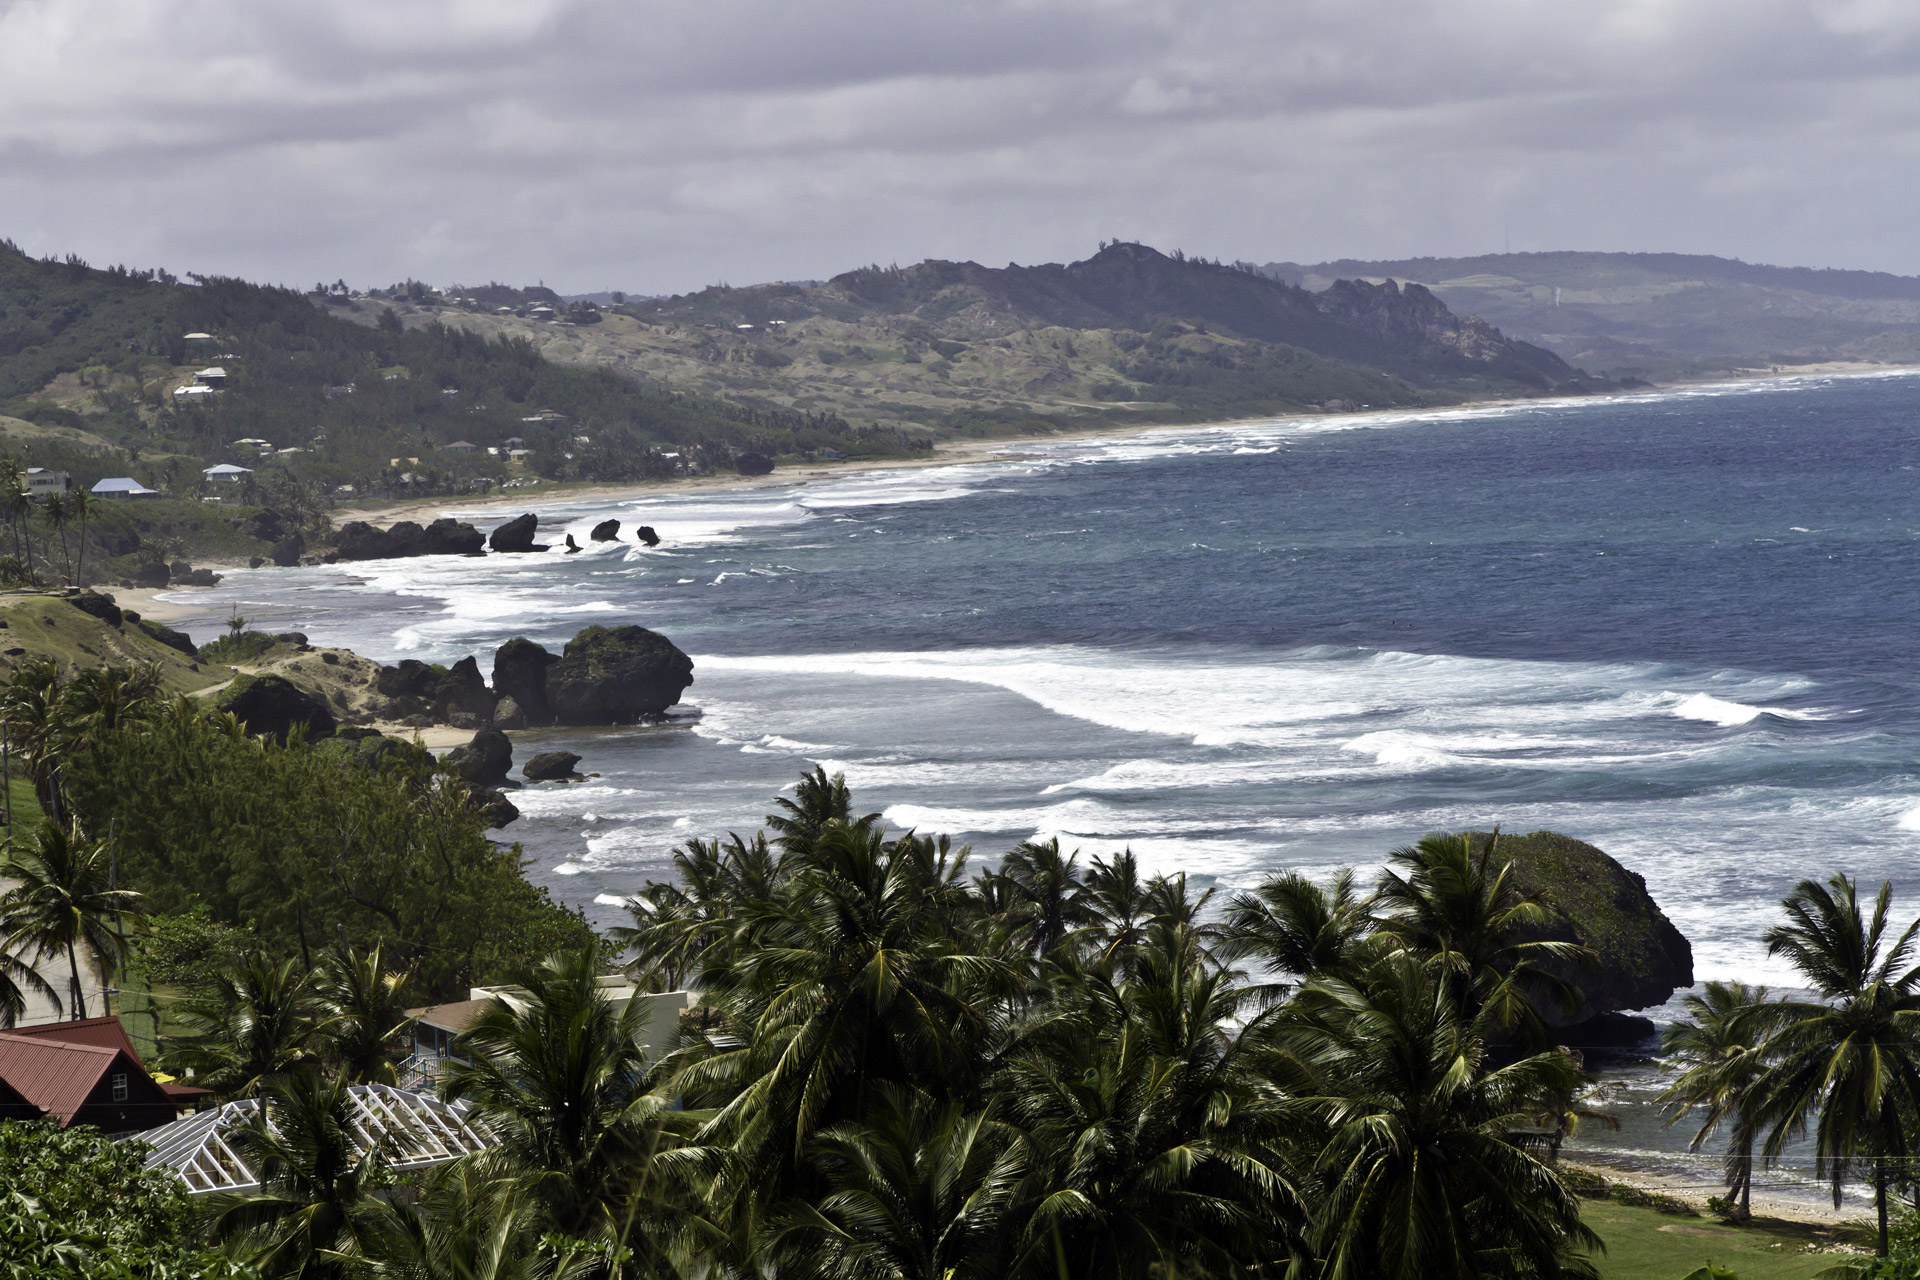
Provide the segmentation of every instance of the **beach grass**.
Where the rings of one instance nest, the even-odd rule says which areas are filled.
[[[1602,1280],[1679,1280],[1707,1262],[1733,1270],[1742,1280],[1803,1280],[1845,1261],[1844,1255],[1829,1251],[1836,1242],[1865,1243],[1851,1227],[1828,1227],[1774,1218],[1756,1218],[1751,1224],[1734,1227],[1710,1219],[1673,1217],[1652,1209],[1596,1200],[1582,1203],[1583,1220],[1606,1242],[1606,1252],[1596,1260]]]

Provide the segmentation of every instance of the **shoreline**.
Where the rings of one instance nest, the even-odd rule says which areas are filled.
[[[1011,460],[1019,447],[1045,442],[1105,439],[1135,439],[1148,433],[1186,431],[1264,422],[1295,424],[1338,422],[1355,425],[1409,415],[1444,414],[1520,406],[1617,400],[1692,388],[1761,384],[1799,377],[1857,377],[1920,374],[1920,365],[1883,365],[1864,362],[1838,361],[1773,370],[1755,370],[1733,375],[1576,397],[1498,397],[1425,408],[1395,408],[1346,413],[1295,413],[1244,417],[1192,423],[1124,423],[987,439],[938,442],[926,456],[804,465],[753,477],[728,473],[654,481],[587,483],[567,488],[564,481],[514,492],[401,500],[366,507],[342,508],[330,514],[335,527],[355,520],[383,526],[404,520],[426,522],[451,512],[526,511],[536,497],[552,494],[559,502],[618,501],[654,495],[798,487],[814,480],[885,470],[917,469]]]

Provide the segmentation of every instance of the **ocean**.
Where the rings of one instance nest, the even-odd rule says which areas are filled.
[[[660,726],[516,734],[516,757],[565,744],[597,778],[514,793],[533,878],[604,925],[625,920],[617,901],[665,871],[679,841],[754,828],[774,794],[816,763],[847,776],[860,811],[969,842],[984,863],[1025,838],[1055,835],[1090,856],[1132,847],[1146,867],[1231,891],[1280,868],[1378,867],[1387,851],[1435,830],[1548,828],[1597,844],[1636,872],[1694,947],[1696,976],[1792,982],[1759,940],[1794,881],[1837,871],[1895,883],[1903,916],[1920,913],[1920,472],[1920,379],[1905,373],[1700,386],[1618,397],[1250,422],[1011,444],[1002,460],[920,468],[800,470],[771,487],[589,501],[527,497],[555,550],[544,556],[423,559],[230,573],[217,589],[179,593],[197,639],[218,631],[229,612],[382,659],[454,660],[522,635],[556,648],[589,623],[643,623],[694,655],[693,719]],[[657,529],[660,547],[587,543],[587,529],[608,516]],[[464,512],[484,529],[513,513]],[[590,550],[562,554],[565,530]]]

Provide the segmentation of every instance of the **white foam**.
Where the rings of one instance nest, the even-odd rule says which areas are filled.
[[[1907,810],[1898,817],[1895,825],[1899,830],[1908,831],[1920,831],[1920,804]]]
[[[1728,727],[1748,724],[1765,713],[1762,708],[1722,699],[1703,693],[1696,693],[1682,697],[1673,710],[1673,714],[1681,718],[1702,721]]]

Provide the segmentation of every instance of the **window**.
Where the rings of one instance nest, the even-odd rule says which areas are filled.
[[[129,1094],[128,1077],[127,1073],[115,1073],[110,1076],[111,1096],[114,1102],[124,1102],[128,1100]]]

